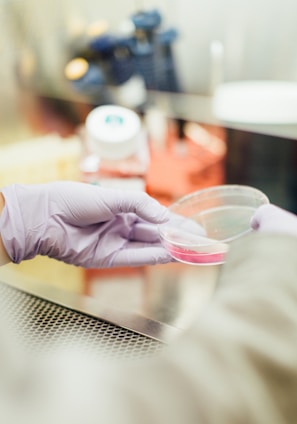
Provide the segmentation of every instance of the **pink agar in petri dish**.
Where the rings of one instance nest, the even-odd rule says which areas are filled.
[[[168,252],[170,253],[172,257],[182,262],[190,264],[222,264],[225,260],[225,253],[205,253],[197,252],[185,249],[175,247],[173,248],[168,248]]]

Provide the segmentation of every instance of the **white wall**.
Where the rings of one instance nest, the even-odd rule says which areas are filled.
[[[297,79],[297,1],[291,0],[176,0],[175,21],[181,32],[181,37],[178,49],[178,55],[182,68],[183,79],[189,91],[199,92],[207,89],[210,66],[209,47],[212,40],[220,40],[225,47],[224,76],[225,80],[242,79]]]

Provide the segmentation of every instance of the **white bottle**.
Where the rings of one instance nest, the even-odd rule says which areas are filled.
[[[85,147],[86,153],[81,162],[81,172],[83,181],[99,185],[106,187],[141,190],[145,191],[146,185],[146,173],[149,161],[149,151],[147,141],[147,136],[142,124],[141,120],[137,113],[129,109],[120,106],[110,105],[96,107],[88,114],[85,124]]]

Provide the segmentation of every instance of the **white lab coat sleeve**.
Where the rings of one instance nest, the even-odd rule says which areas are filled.
[[[297,238],[278,235],[255,234],[234,244],[222,272],[215,296],[202,315],[197,317],[197,322],[157,358],[153,362],[121,376],[122,396],[128,397],[130,408],[130,415],[125,423],[146,422],[142,417],[147,417],[148,423],[237,424],[241,423],[270,424],[297,423]]]
[[[104,364],[97,358],[91,357],[87,362],[69,352],[59,357],[59,361],[50,360],[47,367],[41,367],[46,373],[39,377],[37,399],[31,394],[31,411],[28,404],[19,409],[22,423],[65,424],[195,424],[280,424],[297,423],[297,238],[282,235],[254,234],[233,244],[219,278],[218,287],[212,300],[199,315],[193,325],[159,354],[135,364]]]

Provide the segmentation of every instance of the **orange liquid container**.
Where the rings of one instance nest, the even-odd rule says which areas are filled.
[[[215,185],[222,185],[225,181],[225,176],[224,161],[226,153],[226,138],[224,129],[219,127],[203,125],[192,122],[187,122],[184,126],[183,136],[180,138],[175,124],[169,125],[167,139],[163,146],[156,145],[152,139],[150,141],[150,164],[147,172],[146,191],[153,197],[166,206],[168,206],[183,196],[192,192]]]

